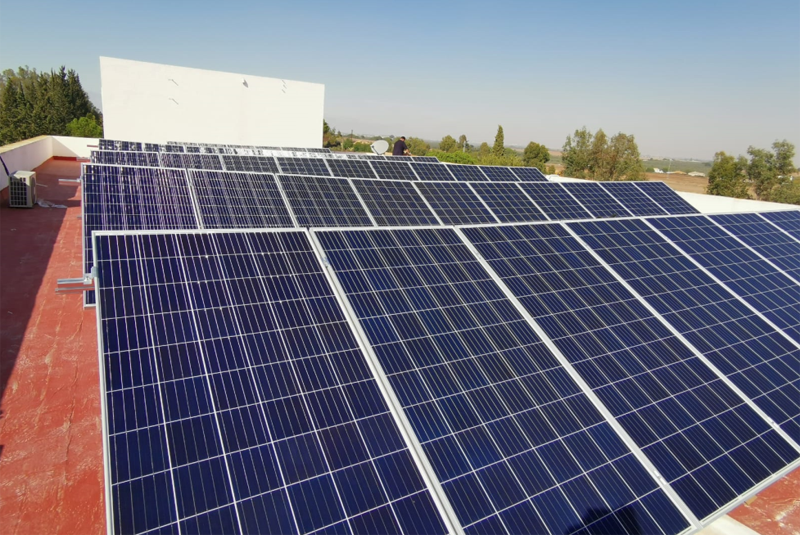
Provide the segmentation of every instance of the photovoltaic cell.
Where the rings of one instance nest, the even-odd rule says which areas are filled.
[[[570,182],[561,184],[568,191],[594,216],[598,218],[607,218],[628,217],[631,215],[628,211],[597,183],[589,182]]]
[[[552,220],[587,219],[591,219],[593,216],[577,203],[562,186],[560,183],[551,183],[522,183],[521,186],[529,195],[541,210]]]
[[[129,152],[107,151],[91,151],[91,158],[92,163],[102,164],[135,166],[150,167],[159,167],[160,165],[158,154],[153,152]]]
[[[678,533],[689,525],[633,456],[452,229],[316,232],[317,236],[394,391],[466,533],[573,533],[589,525],[588,533]]]
[[[384,155],[365,153],[339,153],[344,156],[344,159],[367,160],[373,160],[384,161],[387,159]],[[338,153],[334,158],[339,156]]]
[[[330,172],[323,158],[306,158],[278,157],[277,160],[283,174],[303,175],[324,176],[331,176]]]
[[[353,178],[369,178],[373,179],[377,178],[368,161],[354,160],[328,159],[327,162],[334,176]]]
[[[755,412],[677,338],[647,308],[559,224],[504,227],[467,228],[463,231],[512,291],[636,443],[700,520],[713,514],[773,474],[776,468],[797,457],[797,453]]]
[[[516,181],[518,180],[517,176],[513,173],[509,167],[495,166],[478,166],[485,175],[492,181]]]
[[[189,170],[191,183],[194,188],[203,228],[249,228],[294,227],[285,202],[281,195],[274,176],[270,174],[263,174]]]
[[[378,226],[412,226],[439,225],[438,221],[425,202],[410,182],[381,180],[367,180],[353,179],[352,182]]]
[[[641,220],[619,220],[568,224],[660,314],[718,369],[722,372],[793,439],[800,440],[800,350],[666,241]]]
[[[279,173],[277,164],[274,158],[269,156],[250,156],[225,154],[221,156],[226,170],[231,171],[256,172],[261,173]]]
[[[677,193],[662,182],[635,182],[634,184],[639,188],[661,207],[669,213],[673,215],[698,213],[700,212],[677,194]]]
[[[546,182],[547,180],[546,176],[537,168],[533,167],[511,167],[510,169],[513,174],[521,181]]]
[[[445,225],[457,225],[496,222],[496,220],[466,183],[458,182],[418,182],[416,186]]]
[[[193,533],[309,533],[318,531],[355,533],[446,532],[443,522],[304,232],[196,233],[98,236],[99,325],[101,329],[112,525],[116,533],[172,532]]]
[[[767,212],[760,214],[766,219],[787,232],[800,241],[800,211],[781,211],[779,212]]]
[[[412,180],[417,180],[417,178],[410,166],[409,162],[385,161],[373,161],[371,164],[379,179]]]
[[[428,156],[412,156],[412,161],[418,162],[431,163],[440,163],[438,159],[436,157]]]
[[[191,169],[223,170],[222,163],[219,155],[194,154],[166,153],[161,153],[161,165],[164,167],[184,168]]]
[[[142,151],[142,145],[140,142],[122,141],[117,140],[99,139],[99,150],[122,151]]]
[[[347,179],[324,177],[279,175],[278,179],[288,199],[291,209],[294,213],[298,224],[303,227],[312,226],[373,226],[372,222]]]
[[[456,181],[455,177],[450,173],[445,165],[437,163],[413,162],[410,165],[418,176],[420,180],[433,181]]]
[[[800,280],[800,243],[771,224],[766,222],[757,214],[732,214],[728,215],[716,215],[708,216],[714,221],[735,235],[758,253],[772,262],[795,280]]]
[[[657,204],[632,182],[601,182],[598,184],[615,198],[630,212],[635,216],[667,215],[667,211],[663,209]]]
[[[515,183],[503,182],[492,182],[490,183],[474,183],[470,185],[490,209],[502,222],[528,222],[546,220],[545,216],[542,212]]]
[[[470,181],[485,182],[489,180],[480,170],[479,166],[471,165],[447,164],[444,164],[457,181]]]
[[[649,220],[650,224],[659,230],[670,240],[734,292],[745,299],[748,303],[796,341],[800,342],[800,285],[773,266],[747,246],[727,233],[706,217],[674,217]]]

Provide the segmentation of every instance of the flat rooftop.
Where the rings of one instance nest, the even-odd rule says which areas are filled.
[[[65,208],[10,209],[4,200],[0,212],[0,383],[0,530],[4,535],[33,534],[97,534],[106,532],[96,319],[94,309],[83,309],[81,293],[56,295],[56,280],[82,275],[82,253],[80,192],[78,184],[59,183],[59,178],[77,178],[80,174],[80,162],[50,159],[37,168],[39,197]],[[796,470],[728,515],[761,535],[795,535],[800,533],[800,470]],[[706,529],[714,533],[733,533],[728,518]]]

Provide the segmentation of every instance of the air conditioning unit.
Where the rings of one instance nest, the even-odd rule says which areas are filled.
[[[37,200],[36,193],[36,173],[29,171],[16,171],[9,176],[9,207],[31,208],[35,205]]]

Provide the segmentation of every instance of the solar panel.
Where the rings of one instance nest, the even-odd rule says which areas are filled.
[[[277,160],[281,170],[285,174],[304,175],[327,176],[331,176],[330,172],[325,162],[325,159],[319,158],[304,158],[278,157]]]
[[[437,157],[427,156],[412,156],[412,160],[416,162],[433,163],[440,163],[440,162]]]
[[[456,181],[455,177],[450,173],[445,165],[440,164],[413,162],[410,164],[420,180],[435,181]]]
[[[292,211],[294,212],[298,225],[305,227],[312,226],[373,226],[373,223],[347,179],[323,177],[279,175],[278,179],[285,193]]]
[[[111,526],[116,533],[172,532],[201,533],[421,532],[446,533],[446,527],[307,238],[303,232],[209,233],[98,236],[99,317],[105,396]]]
[[[736,294],[742,297],[754,308],[795,340],[800,342],[800,285],[740,241],[732,237],[706,217],[670,217],[650,220],[650,224],[659,230],[673,243],[706,269]]]
[[[411,180],[418,180],[410,165],[409,162],[385,161],[374,161],[370,163],[375,172],[380,179]]]
[[[382,155],[367,153],[343,153],[333,154],[332,152],[332,157],[342,157],[342,155],[345,159],[368,160],[385,161],[386,157]]]
[[[511,290],[628,433],[698,518],[707,519],[796,459],[799,454],[665,326],[623,285],[559,224],[464,229],[464,233]]]
[[[433,210],[445,225],[454,225],[496,222],[496,220],[486,207],[466,183],[458,182],[419,182],[415,184]]]
[[[160,165],[158,154],[153,152],[130,152],[108,151],[91,151],[91,159],[92,163],[102,164],[135,166],[150,167],[159,167]]]
[[[229,172],[201,171],[189,171],[190,182],[194,190],[203,228],[249,228],[294,227],[293,221],[273,175]]]
[[[225,154],[221,156],[226,170],[231,171],[257,172],[260,173],[278,173],[279,171],[276,161],[273,157],[265,156],[254,156],[232,155]]]
[[[478,195],[501,222],[528,222],[546,220],[546,216],[542,212],[518,186],[517,183],[492,182],[490,183],[472,183],[471,186]]]
[[[800,211],[792,210],[794,211],[769,212],[761,213],[762,216],[800,241]]]
[[[371,231],[321,231],[315,233],[373,350],[466,533],[573,533],[589,525],[588,533],[678,533],[689,524],[623,443],[452,229],[386,229]]]
[[[352,160],[328,159],[328,165],[334,176],[353,178],[369,178],[373,179],[377,178],[368,161]]]
[[[160,144],[156,143],[144,143],[143,146],[143,150],[147,152],[161,152],[162,148]]]
[[[768,223],[758,214],[732,214],[728,215],[715,215],[709,216],[713,221],[731,232],[761,255],[776,265],[795,280],[800,280],[800,243],[789,235],[772,224]]]
[[[662,182],[637,182],[633,183],[671,215],[682,214],[698,213],[700,212],[677,194],[677,193]]]
[[[180,145],[174,145],[168,144],[162,147],[162,152],[175,153],[183,153],[186,151],[185,150],[184,146]]]
[[[221,160],[219,155],[194,154],[161,153],[161,163],[163,167],[215,170],[223,170]]]
[[[123,151],[142,151],[142,143],[138,142],[125,141],[102,139],[100,139],[98,146],[100,150]]]
[[[511,167],[510,169],[513,174],[521,181],[526,181],[543,182],[548,181],[546,177],[538,168],[532,167]]]
[[[352,183],[363,200],[377,225],[382,226],[415,226],[436,225],[440,224],[431,210],[410,182],[398,181],[382,181],[353,179]]]
[[[635,216],[666,215],[668,212],[657,204],[632,182],[600,182],[599,185],[608,192],[616,199],[630,212]]]
[[[591,214],[584,209],[562,186],[560,183],[551,183],[521,183],[521,186],[543,212],[552,220],[587,219],[592,219]]]
[[[748,308],[643,222],[638,219],[569,224],[588,244],[660,314],[790,436],[800,441],[800,349]]]
[[[445,165],[457,181],[474,181],[485,182],[489,180],[482,172],[478,166],[474,165],[463,165],[446,163]]]
[[[201,147],[197,146],[186,146],[185,148],[185,152],[188,153],[194,153],[198,154],[202,152]]]
[[[570,182],[560,184],[582,204],[592,215],[598,218],[606,218],[627,217],[631,215],[627,210],[597,183],[589,182]]]
[[[495,166],[478,166],[491,181],[518,181],[517,176],[513,173],[509,167]]]

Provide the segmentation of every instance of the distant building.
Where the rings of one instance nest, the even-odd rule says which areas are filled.
[[[658,168],[654,168],[654,173],[660,174],[664,174],[664,171]]]
[[[703,173],[701,172],[692,172],[688,173],[688,176],[697,177],[703,177],[707,176]]]

